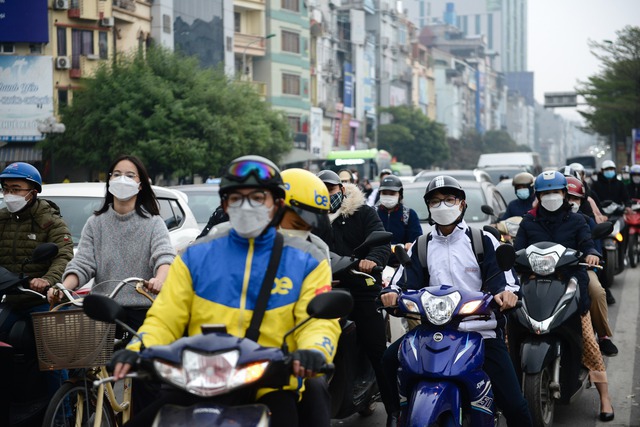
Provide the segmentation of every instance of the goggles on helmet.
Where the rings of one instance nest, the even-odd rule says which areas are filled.
[[[251,160],[244,160],[231,164],[228,169],[227,174],[227,178],[234,181],[243,182],[252,174],[259,182],[266,183],[270,183],[271,181],[279,176],[278,171],[269,165],[259,161]]]

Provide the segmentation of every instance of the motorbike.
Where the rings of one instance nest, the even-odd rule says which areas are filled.
[[[335,371],[329,383],[329,391],[331,398],[331,418],[341,419],[357,413],[363,416],[369,416],[374,412],[377,402],[380,398],[375,374],[370,362],[362,346],[358,344],[356,327],[355,323],[344,316],[339,320],[342,330],[334,359]],[[354,250],[352,256],[341,256],[331,252],[331,266],[334,280],[333,287],[338,288],[342,287],[348,288],[349,279],[355,276],[364,277],[373,284],[376,279],[372,276],[357,270],[358,263],[366,256],[371,247],[391,242],[392,233],[381,231],[373,231],[362,244]],[[383,268],[379,266],[374,268],[373,273],[382,272]]]
[[[534,425],[538,427],[550,427],[553,422],[555,403],[568,404],[581,393],[588,381],[588,371],[582,367],[582,328],[579,308],[580,290],[576,279],[563,272],[567,267],[588,266],[580,261],[584,255],[576,250],[551,242],[538,242],[516,252],[515,269],[521,276],[521,307],[514,312],[516,324],[510,323],[509,334],[509,346],[516,370],[521,372],[521,378],[524,395],[528,402]],[[612,224],[605,222],[596,226],[592,232],[593,239],[601,238],[611,232]]]
[[[640,200],[634,198],[634,202],[631,207],[631,212],[623,214],[625,223],[628,228],[629,237],[628,240],[628,251],[629,265],[634,269],[640,262],[640,241],[639,237],[640,233]]]
[[[35,340],[30,317],[26,314],[17,320],[6,334],[6,342],[0,342],[0,366],[3,376],[2,395],[0,395],[0,425],[23,426],[41,425],[43,415],[48,403],[48,383],[45,374],[39,371]],[[0,266],[0,325],[5,322],[15,308],[18,299],[20,304],[28,307],[46,303],[46,296],[29,288],[30,278],[21,273],[16,274]],[[28,264],[46,263],[58,254],[58,246],[52,243],[44,243],[36,247],[31,257],[23,260],[21,270]],[[12,300],[11,304],[6,300]]]
[[[495,226],[485,225],[482,229],[492,234],[499,242],[503,243],[512,244],[517,234],[522,218],[521,216],[513,216],[503,220],[499,220],[492,207],[484,204],[481,208],[482,212],[493,217],[496,222]]]
[[[497,309],[491,294],[468,291],[454,286],[443,285],[426,287],[419,290],[403,290],[399,297],[397,306],[387,308],[393,315],[420,318],[421,324],[407,333],[401,343],[398,354],[400,365],[398,372],[398,384],[402,402],[399,426],[445,426],[456,425],[493,426],[498,424],[500,417],[499,412],[495,406],[491,382],[482,368],[484,360],[484,345],[482,335],[476,330],[465,330],[465,320],[486,321],[481,328],[493,329],[496,323],[491,321],[493,311]],[[512,267],[515,257],[513,246],[502,245],[496,249],[496,256],[501,270],[496,274],[503,274]],[[405,265],[411,262],[405,252],[401,262]]]
[[[224,325],[203,325],[202,334],[179,339],[168,345],[141,348],[138,371],[127,376],[160,382],[193,395],[195,403],[189,406],[164,405],[155,417],[153,426],[206,426],[215,425],[268,426],[270,417],[268,406],[254,402],[252,398],[259,387],[279,388],[289,384],[292,361],[285,338],[313,318],[324,319],[336,319],[352,311],[353,299],[346,291],[331,291],[316,295],[307,307],[308,318],[298,324],[284,335],[281,348],[264,347],[249,339],[228,335]],[[84,298],[83,310],[91,318],[102,322],[115,323],[140,339],[139,335],[125,323],[126,317],[123,307],[108,297],[94,294]],[[333,364],[326,364],[319,372],[330,374],[333,370]],[[113,381],[114,377],[94,381],[94,386]]]
[[[613,225],[612,231],[602,239],[603,246],[604,268],[602,272],[602,283],[604,287],[609,287],[613,284],[614,276],[620,274],[624,269],[624,262],[625,254],[623,250],[624,231],[626,226],[623,214],[625,209],[624,205],[618,204],[609,200],[606,200],[601,203],[603,212],[608,216],[609,220]]]

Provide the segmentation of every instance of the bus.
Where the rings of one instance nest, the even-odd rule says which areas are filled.
[[[343,150],[333,151],[328,154],[325,165],[325,169],[330,169],[336,172],[342,169],[355,170],[360,180],[366,178],[370,181],[376,181],[381,170],[386,168],[391,169],[391,165],[392,157],[390,153],[384,150],[374,149],[366,149],[364,150]]]

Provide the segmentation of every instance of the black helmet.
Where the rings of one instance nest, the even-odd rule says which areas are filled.
[[[389,175],[384,177],[380,183],[379,191],[386,190],[395,191],[399,192],[402,191],[403,187],[402,181],[397,176],[393,175]]]
[[[256,187],[268,189],[273,193],[274,198],[285,199],[285,189],[283,181],[278,168],[274,163],[263,157],[255,155],[249,155],[234,159],[228,166],[224,172],[221,179],[219,191],[221,198],[230,191],[234,189],[250,187]]]
[[[428,200],[431,198],[432,194],[438,191],[442,193],[450,193],[462,200],[466,200],[466,194],[459,182],[454,178],[450,176],[445,175],[441,175],[432,179],[427,186],[424,197],[423,197],[425,202],[428,206]]]
[[[325,184],[336,185],[342,185],[341,180],[337,173],[331,170],[323,170],[319,172],[318,171],[317,175]]]

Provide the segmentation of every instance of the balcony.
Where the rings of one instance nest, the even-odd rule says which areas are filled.
[[[234,35],[234,52],[241,54],[245,53],[246,48],[246,54],[252,56],[264,56],[266,53],[266,39],[262,36],[258,36],[245,34],[236,32]]]
[[[265,82],[254,81],[240,80],[238,82],[247,84],[251,85],[262,98],[266,98],[267,96],[267,86]]]
[[[136,10],[136,4],[135,0],[113,0],[113,6],[122,9],[127,10],[133,12]]]

